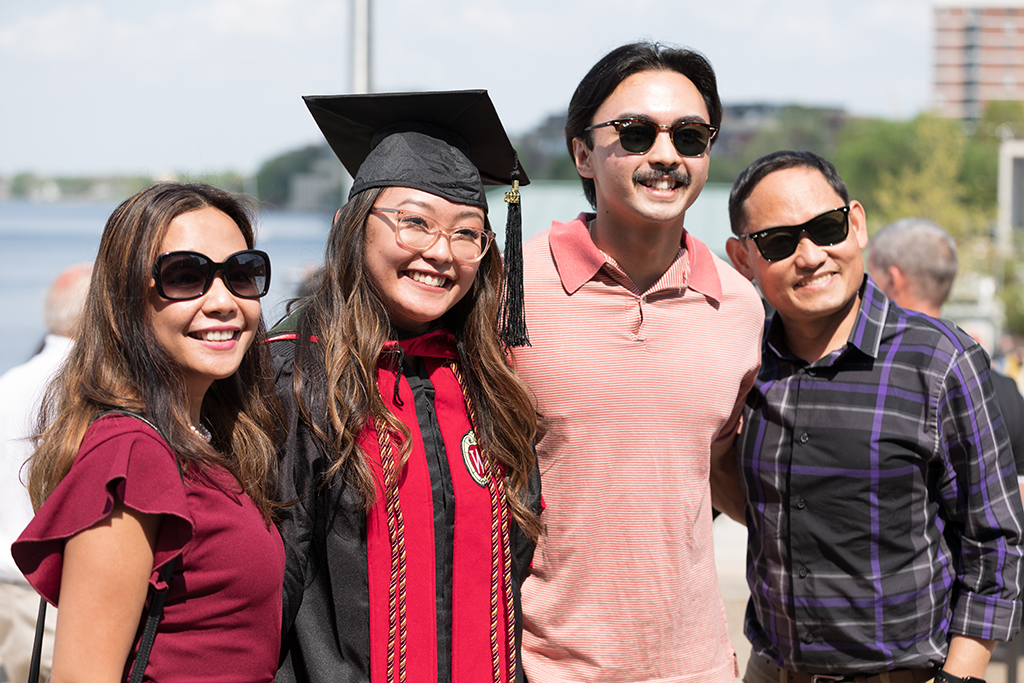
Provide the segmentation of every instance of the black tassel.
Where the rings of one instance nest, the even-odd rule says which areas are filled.
[[[507,205],[507,218],[504,255],[505,283],[498,323],[499,339],[505,348],[531,346],[525,319],[523,279],[522,227],[520,196],[518,189],[520,173],[517,153],[512,174],[512,191],[506,192],[504,198]]]
[[[399,345],[395,345],[396,353],[395,381],[393,391],[393,403],[399,408],[404,407],[404,402],[400,396],[400,382],[403,370],[404,356],[404,349]]]

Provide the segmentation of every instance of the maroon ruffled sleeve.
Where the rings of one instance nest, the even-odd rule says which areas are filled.
[[[172,450],[147,423],[129,416],[111,415],[96,421],[87,431],[71,469],[43,505],[12,547],[15,562],[33,587],[52,604],[58,605],[65,540],[110,516],[117,499],[139,513],[163,515],[155,548],[154,569],[149,583],[160,587],[159,568],[180,554],[193,535],[194,524],[188,508],[184,486]]]

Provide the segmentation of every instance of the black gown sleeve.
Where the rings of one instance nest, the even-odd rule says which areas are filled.
[[[365,545],[365,513],[358,498],[337,477],[324,486],[324,475],[332,462],[301,417],[292,392],[294,342],[287,341],[272,342],[277,392],[285,409],[288,437],[279,449],[279,499],[288,505],[278,523],[287,554],[282,600],[282,649],[280,666],[275,681],[279,683],[332,681],[345,683],[369,681],[369,627]]]
[[[316,454],[315,445],[310,443],[308,435],[298,429],[298,410],[292,397],[291,386],[292,378],[291,343],[274,343],[275,379],[277,392],[285,411],[287,435],[286,441],[279,449],[279,500],[289,506],[282,513],[278,524],[286,548],[286,565],[283,592],[282,629],[285,635],[291,628],[302,600],[310,552],[312,517],[310,505],[314,503],[315,492],[310,484],[309,477]]]

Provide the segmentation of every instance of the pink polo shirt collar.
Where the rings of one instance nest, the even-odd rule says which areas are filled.
[[[595,214],[581,213],[575,220],[564,223],[553,221],[549,236],[549,242],[563,287],[571,295],[595,276],[606,263],[613,263],[607,255],[595,245],[590,237],[586,224]],[[710,251],[707,246],[684,231],[685,249],[680,249],[675,260],[655,286],[659,289],[683,289],[690,288],[718,302],[722,301],[722,286]]]

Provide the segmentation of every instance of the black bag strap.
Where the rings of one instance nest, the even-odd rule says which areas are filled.
[[[42,642],[44,634],[45,619],[47,603],[44,598],[40,598],[40,604],[38,613],[32,654],[30,664],[28,683],[38,683],[40,675]]]
[[[158,624],[162,616],[163,606],[172,577],[175,561],[170,561],[161,568],[160,576],[166,586],[161,590],[152,590],[153,595],[148,611],[142,616],[145,624],[136,658],[133,664],[129,683],[141,683],[155,639]],[[45,599],[41,598],[37,620],[28,680],[28,683],[38,683],[41,669],[41,654],[47,603]]]
[[[144,616],[144,628],[130,678],[128,683],[141,683],[156,636],[157,627],[162,615],[164,602],[173,575],[174,559],[161,567],[160,576],[166,586],[161,590],[153,590],[152,597],[148,611]]]
[[[157,628],[163,612],[163,607],[173,576],[173,570],[177,559],[167,562],[161,569],[159,575],[165,587],[160,590],[151,587],[152,596],[148,609],[141,615],[144,626],[135,660],[132,667],[129,683],[141,683],[155,639]],[[42,643],[44,634],[46,609],[47,605],[45,598],[41,598],[36,627],[29,673],[28,683],[38,683],[41,666]],[[146,423],[163,438],[156,426],[140,415],[129,411],[119,410],[108,410],[97,415],[93,421],[110,414],[115,414],[133,417]],[[175,461],[183,483],[184,479],[180,464],[175,453]]]

